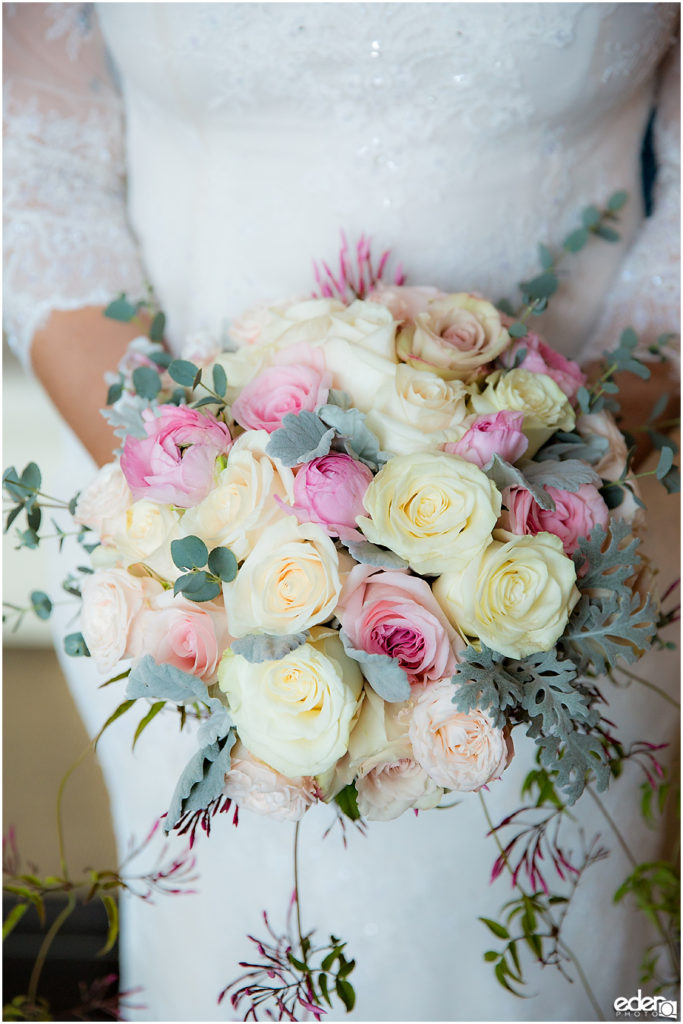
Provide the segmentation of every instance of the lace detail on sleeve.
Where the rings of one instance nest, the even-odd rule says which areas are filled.
[[[11,346],[27,364],[31,338],[52,311],[104,304],[122,289],[142,295],[145,280],[137,248],[126,219],[125,178],[121,100],[108,71],[105,50],[90,4],[4,4],[5,109],[4,114],[4,257],[5,261],[4,310],[5,327]]]
[[[663,64],[658,94],[654,127],[655,152],[657,161],[653,214],[648,218],[625,259],[610,293],[596,332],[582,354],[583,361],[595,360],[605,351],[616,347],[621,331],[628,326],[633,326],[640,337],[642,353],[647,358],[646,349],[660,334],[680,331],[680,49],[677,43]],[[680,347],[674,351],[669,347],[668,354],[680,371]]]

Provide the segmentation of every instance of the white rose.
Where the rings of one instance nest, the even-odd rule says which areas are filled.
[[[476,413],[483,414],[506,410],[524,412],[523,431],[530,443],[524,457],[531,458],[546,441],[558,430],[571,431],[575,424],[575,413],[565,394],[553,379],[545,375],[518,368],[509,371],[499,370],[486,377],[486,385],[481,394],[472,396],[471,403]]]
[[[101,467],[92,481],[79,495],[74,517],[74,521],[95,531],[104,544],[109,543],[116,532],[123,528],[126,511],[133,502],[132,495],[118,462],[112,462]]]
[[[487,714],[479,709],[467,714],[457,710],[452,702],[454,687],[450,681],[444,680],[427,686],[417,699],[410,726],[410,736],[417,761],[437,784],[447,789],[462,792],[475,791],[501,775],[511,757],[511,747],[503,730],[495,728]]]
[[[223,584],[224,601],[231,634],[238,638],[250,633],[265,633],[283,635],[299,632],[330,618],[334,612],[341,589],[337,551],[331,539],[319,526],[309,523],[299,524],[292,516],[266,528],[255,543],[233,582]]]
[[[184,513],[181,524],[182,534],[199,536],[210,549],[217,546],[228,546],[239,561],[246,558],[265,527],[288,516],[275,499],[279,498],[287,504],[293,504],[293,471],[265,453],[270,434],[265,431],[249,431],[239,437],[228,454],[226,468],[219,473],[217,485],[201,503]]]
[[[397,361],[395,353],[395,340],[396,322],[389,310],[378,304],[359,300],[331,316],[331,324],[329,332],[323,340],[326,365],[333,376],[334,387],[349,394],[355,407],[366,413],[372,406],[378,390],[386,383],[394,379]]]
[[[460,380],[446,381],[429,371],[421,371],[401,363],[397,366],[394,378],[382,385],[366,418],[367,425],[378,437],[382,449],[398,454],[435,449],[444,443],[459,439],[459,435],[465,431],[464,422],[468,413],[467,405],[470,389]]]
[[[614,481],[620,478],[627,460],[627,449],[625,439],[611,414],[603,411],[579,416],[576,422],[576,431],[584,438],[588,439],[592,436],[596,436],[606,439],[608,446],[607,451],[594,467],[603,480]]]
[[[308,809],[319,798],[315,779],[308,777],[288,778],[253,756],[239,741],[232,752],[230,771],[226,774],[224,794],[232,799],[241,810],[247,810],[279,820],[300,821]]]
[[[429,809],[438,805],[444,792],[415,760],[407,758],[394,762],[384,763],[376,766],[356,780],[357,800],[360,814],[369,820],[382,821],[393,820],[409,809]]]
[[[279,660],[251,663],[227,649],[218,670],[219,685],[227,697],[240,739],[252,754],[289,778],[314,775],[330,769],[346,752],[351,728],[362,692],[362,676],[357,664],[346,656],[336,630],[314,629],[310,640]]]
[[[166,579],[175,580],[180,572],[173,562],[170,551],[171,541],[180,537],[180,516],[169,507],[146,499],[135,501],[127,510],[120,528],[112,538],[112,542],[126,566],[141,562]]]
[[[81,612],[81,632],[99,672],[106,672],[113,668],[121,658],[127,655],[130,632],[135,619],[143,607],[146,595],[161,589],[160,585],[148,579],[135,578],[123,569],[113,568],[94,572],[84,577],[81,587],[83,602]]]

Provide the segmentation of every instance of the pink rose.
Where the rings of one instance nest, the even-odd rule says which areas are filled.
[[[170,589],[153,596],[147,607],[139,612],[134,619],[130,633],[129,652],[134,659],[150,654],[158,664],[170,664],[185,672],[198,676],[207,681],[214,679],[220,658],[230,642],[224,607],[212,602],[193,603],[179,595],[175,597]]]
[[[444,445],[444,450],[469,461],[483,469],[491,460],[494,454],[498,454],[501,458],[510,463],[517,461],[524,453],[528,446],[528,440],[522,431],[524,416],[522,412],[505,410],[492,414],[479,416],[459,441]]]
[[[503,491],[503,503],[509,511],[502,513],[500,524],[503,529],[518,535],[535,535],[541,533],[551,533],[561,539],[566,556],[571,556],[578,546],[579,538],[588,538],[596,525],[607,526],[609,514],[607,507],[596,487],[590,484],[582,484],[576,493],[549,486],[545,489],[555,502],[555,510],[543,510],[527,489],[519,487],[507,488]]]
[[[148,437],[140,439],[130,436],[126,438],[120,462],[125,477],[135,499],[145,499],[186,508],[196,505],[206,497],[213,485],[216,458],[230,450],[232,440],[228,427],[223,423],[186,406],[163,405],[155,411],[146,408],[142,414]]]
[[[505,730],[494,727],[488,714],[478,709],[467,714],[457,710],[452,701],[455,689],[450,681],[446,680],[429,685],[420,695],[415,706],[409,729],[409,733],[416,760],[439,786],[459,792],[473,792],[500,776],[511,760],[513,751],[511,741]]]
[[[286,777],[252,755],[239,741],[232,753],[230,770],[225,777],[225,795],[231,798],[240,808],[271,817],[277,820],[300,821],[311,805],[319,799],[319,791],[315,778],[306,776],[292,778]]]
[[[576,362],[570,360],[552,348],[538,335],[529,333],[507,350],[500,361],[507,367],[513,367],[517,353],[523,350],[527,353],[517,367],[531,372],[545,374],[555,381],[567,397],[573,402],[580,387],[586,384],[587,378]]]
[[[298,413],[302,411],[314,411],[326,402],[332,381],[332,375],[327,371],[322,353],[305,344],[299,344],[288,348],[274,357],[275,365],[265,368],[246,384],[232,406],[232,414],[235,420],[246,429],[261,429],[271,433],[281,427],[284,416],[288,413]]]
[[[346,580],[335,612],[355,648],[369,653],[384,654],[396,659],[407,674],[412,684],[422,684],[453,675],[457,660],[456,654],[464,645],[438,605],[427,582],[402,570],[382,570],[362,563],[353,567]]]
[[[355,780],[358,797],[358,807],[361,815],[369,820],[389,821],[396,818],[406,811],[412,809],[430,809],[439,803],[443,795],[443,790],[430,778],[419,764],[410,758],[404,758],[396,761],[383,763],[375,766]]]
[[[327,455],[314,459],[299,469],[294,480],[294,508],[275,498],[285,511],[295,514],[300,522],[312,522],[322,527],[329,536],[337,536],[346,541],[364,540],[356,526],[356,517],[365,513],[363,497],[374,476],[368,467],[344,453],[331,452]]]

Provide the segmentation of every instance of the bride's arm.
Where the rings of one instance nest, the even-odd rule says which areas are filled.
[[[5,254],[4,322],[8,340],[26,366],[30,363],[57,407],[98,461],[110,460],[115,438],[98,412],[106,395],[103,372],[115,367],[126,346],[140,329],[103,318],[101,309],[122,289],[135,298],[144,295],[144,276],[135,242],[126,219],[125,184],[121,101],[108,69],[104,47],[90,4],[5,4],[3,43],[5,94],[4,130]]]

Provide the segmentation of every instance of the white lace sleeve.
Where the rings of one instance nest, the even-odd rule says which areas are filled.
[[[126,219],[125,176],[121,101],[108,68],[107,57],[91,5],[64,3],[3,4],[3,50],[5,89],[4,132],[4,254],[5,264],[4,317],[9,343],[26,364],[32,336],[52,311],[106,303],[120,290],[142,296],[144,279],[137,248]]]
[[[642,352],[661,334],[680,330],[680,48],[677,42],[663,64],[658,92],[654,128],[654,144],[657,169],[655,182],[653,211],[627,254],[607,301],[596,331],[582,354],[582,360],[588,362],[616,346],[621,332],[626,326],[633,326],[639,335]],[[672,361],[680,364],[680,350],[671,352]]]

